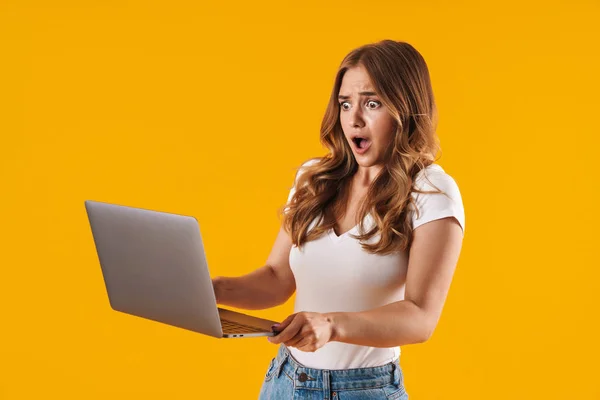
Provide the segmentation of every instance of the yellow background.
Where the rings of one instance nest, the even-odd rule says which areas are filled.
[[[440,113],[441,164],[460,186],[466,211],[466,235],[463,250],[443,314],[434,336],[424,344],[404,346],[401,362],[410,399],[599,399],[600,331],[598,327],[600,266],[596,252],[599,246],[599,138],[600,4],[594,1],[444,2],[275,2],[241,3],[142,1],[0,1],[0,399],[256,399],[267,365],[277,348],[265,339],[219,340],[111,311],[84,208],[85,198],[196,216],[200,222],[212,275],[241,275],[263,265],[279,228],[277,210],[287,198],[296,167],[307,158],[323,154],[318,132],[337,68],[344,55],[359,45],[387,38],[409,41],[423,54],[429,66]],[[283,306],[255,314],[281,320],[292,312],[292,300]]]

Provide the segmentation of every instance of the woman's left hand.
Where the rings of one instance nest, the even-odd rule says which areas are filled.
[[[331,318],[321,313],[309,312],[299,312],[288,317],[280,324],[274,326],[274,331],[279,332],[277,336],[272,337],[268,337],[269,342],[277,344],[282,343],[289,347],[294,347],[302,351],[309,352],[313,352],[320,348],[332,340],[334,330]]]

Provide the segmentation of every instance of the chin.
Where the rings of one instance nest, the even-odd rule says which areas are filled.
[[[362,157],[361,155],[357,156],[355,154],[355,159],[357,163],[358,164],[362,167],[370,167],[376,165],[376,158],[370,157]]]

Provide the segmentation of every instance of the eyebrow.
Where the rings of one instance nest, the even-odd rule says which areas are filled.
[[[378,93],[367,91],[363,91],[365,92],[361,92],[358,94],[365,96],[376,96],[377,94]],[[339,94],[338,99],[343,100],[351,98],[349,97],[351,96],[340,95]]]

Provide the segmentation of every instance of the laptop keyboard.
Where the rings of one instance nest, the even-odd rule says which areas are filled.
[[[231,321],[221,319],[222,327],[224,333],[246,333],[265,332],[265,330]]]

